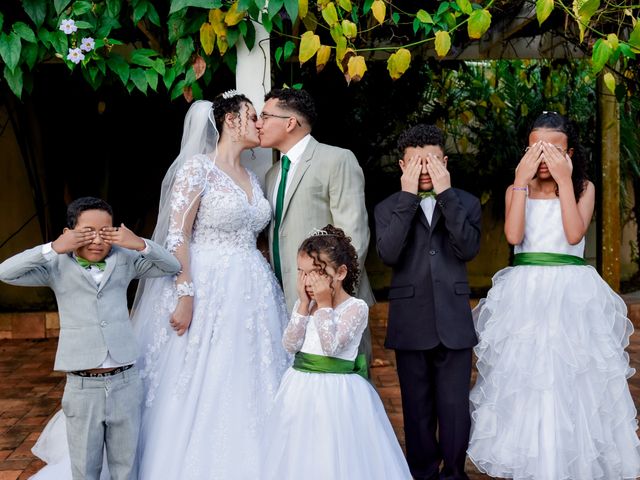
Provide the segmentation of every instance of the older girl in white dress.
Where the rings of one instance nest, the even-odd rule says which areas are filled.
[[[593,184],[586,179],[584,157],[573,125],[564,117],[554,112],[546,112],[535,121],[529,137],[529,147],[517,168],[514,184],[507,189],[505,232],[508,241],[515,246],[515,266],[497,272],[487,297],[475,310],[479,343],[476,347],[478,379],[471,393],[472,427],[468,455],[481,471],[500,478],[555,480],[633,479],[640,475],[640,456],[635,407],[626,381],[633,374],[626,351],[633,328],[622,300],[583,259],[585,235],[593,214],[595,193]]]

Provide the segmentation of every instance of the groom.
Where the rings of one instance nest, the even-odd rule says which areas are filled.
[[[266,174],[266,193],[275,214],[269,229],[270,259],[276,275],[282,284],[289,314],[297,298],[297,251],[302,242],[314,228],[320,228],[329,223],[341,228],[350,236],[359,258],[361,274],[357,296],[371,305],[375,302],[364,267],[369,243],[368,218],[364,200],[364,176],[356,158],[351,151],[320,143],[310,135],[316,116],[315,104],[309,93],[303,90],[289,89],[274,89],[265,96],[265,105],[256,125],[259,131],[261,147],[274,148],[280,151],[280,158]],[[371,347],[369,330],[364,333],[361,347],[370,359]]]

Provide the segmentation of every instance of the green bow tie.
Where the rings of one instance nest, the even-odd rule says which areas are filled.
[[[95,266],[101,270],[104,271],[104,270],[106,266],[106,261],[104,261],[92,262],[88,260],[78,256],[75,256],[76,260],[81,267],[86,268],[90,268],[91,266]]]
[[[422,199],[427,198],[435,198],[436,196],[436,192],[433,190],[429,190],[431,191],[420,191],[416,194]]]

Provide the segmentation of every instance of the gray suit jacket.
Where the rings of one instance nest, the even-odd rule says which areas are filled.
[[[180,269],[179,261],[164,249],[150,240],[146,240],[150,250],[145,256],[138,252],[114,246],[106,261],[104,276],[98,287],[88,270],[82,268],[70,254],[60,254],[48,261],[42,253],[42,246],[38,246],[11,257],[0,265],[0,280],[13,285],[30,286],[48,286],[54,291],[57,301],[60,319],[60,332],[54,370],[73,371],[97,368],[103,363],[109,352],[115,361],[123,364],[132,363],[138,358],[138,349],[131,325],[127,304],[127,287],[134,278],[153,277],[176,274]]]
[[[330,223],[343,229],[350,238],[358,254],[361,271],[359,289],[356,295],[371,305],[375,302],[364,266],[369,244],[369,235],[368,219],[364,198],[364,174],[354,154],[348,150],[320,143],[312,137],[297,166],[290,185],[285,193],[282,219],[279,231],[279,244],[285,299],[290,313],[297,298],[297,251],[302,242],[314,228],[321,228]],[[272,202],[281,165],[279,160],[267,173],[265,180],[268,200]],[[271,259],[274,230],[274,225],[272,221],[269,230],[269,240]]]

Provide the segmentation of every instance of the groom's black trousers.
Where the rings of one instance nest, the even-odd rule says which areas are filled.
[[[464,468],[470,428],[469,396],[472,355],[472,349],[452,350],[440,344],[434,348],[427,350],[395,350],[402,399],[407,460],[412,474],[416,480],[430,479],[467,479]],[[441,461],[444,465],[439,473]]]

